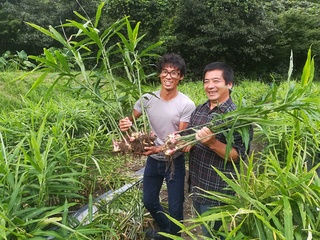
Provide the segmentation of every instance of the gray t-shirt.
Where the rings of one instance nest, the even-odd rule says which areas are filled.
[[[153,92],[154,95],[149,93],[143,95],[141,99],[136,102],[134,109],[141,113],[142,111],[141,102],[143,102],[144,109],[147,113],[150,124],[151,130],[156,134],[157,138],[155,142],[156,145],[163,145],[166,138],[169,134],[179,130],[179,122],[189,122],[190,117],[195,108],[195,104],[189,97],[179,91],[177,96],[169,101],[165,101],[160,98],[160,90],[157,91]],[[153,154],[152,157],[159,160],[166,160],[165,156],[162,152],[158,154]],[[175,157],[182,153],[176,153]]]

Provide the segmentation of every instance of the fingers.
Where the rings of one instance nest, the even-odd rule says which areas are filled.
[[[204,128],[203,126],[203,128],[197,131],[196,135],[196,139],[199,140],[200,140],[206,136],[205,126]]]
[[[154,154],[158,153],[162,151],[162,146],[153,146],[149,147],[144,147],[145,153],[144,151],[144,155],[147,155]]]
[[[212,134],[212,133],[208,127],[203,127],[202,129],[204,133],[208,134]]]
[[[182,152],[190,152],[190,150],[192,146],[190,145],[187,146],[183,148],[182,147]]]
[[[132,125],[132,121],[129,121],[131,120],[127,117],[122,119],[119,121],[119,126],[121,131],[127,131]]]
[[[201,140],[201,138],[198,133],[200,131],[198,131],[195,136],[196,140],[199,140],[197,141]]]
[[[214,137],[214,135],[209,128],[205,127],[203,127],[203,128],[199,130],[196,134],[196,139],[199,140],[203,141],[205,138]]]

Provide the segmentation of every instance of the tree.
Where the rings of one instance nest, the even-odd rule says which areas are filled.
[[[16,15],[14,6],[8,2],[4,2],[0,4],[0,45],[2,46],[0,54],[4,53],[5,51],[14,49],[15,44],[16,45],[19,32],[19,31],[16,30],[21,26],[22,22]]]
[[[172,52],[180,53],[186,60],[188,67],[188,77],[200,78],[203,67],[209,62],[214,61],[228,61],[238,74],[243,73],[247,76],[251,74],[262,76],[271,72],[286,74],[291,50],[293,49],[295,69],[300,70],[303,65],[307,49],[312,45],[313,52],[319,52],[320,31],[320,2],[315,0],[267,0],[263,1],[259,0],[156,0],[112,0],[107,2],[103,10],[107,12],[99,25],[99,30],[105,29],[117,20],[127,15],[133,23],[141,22],[140,33],[146,34],[140,46],[141,49],[158,41],[165,41],[157,50],[157,54]],[[73,10],[82,13],[89,19],[94,19],[96,7],[103,0],[59,0],[55,1],[43,0],[5,0],[0,2],[0,55],[9,50],[13,52],[24,50],[29,54],[36,55],[42,53],[42,48],[62,47],[51,39],[43,36],[25,24],[25,22],[31,22],[43,27],[58,26],[67,19],[74,19]],[[66,36],[70,36],[73,32],[65,32]],[[63,31],[72,31],[72,29],[65,30],[59,29]]]
[[[309,1],[295,1],[282,1],[282,9],[278,9],[275,13],[277,16],[275,23],[278,30],[271,40],[274,44],[274,50],[272,51],[273,61],[279,63],[274,70],[278,72],[285,69],[285,66],[288,66],[287,62],[283,65],[285,55],[288,59],[291,49],[293,52],[295,68],[300,73],[303,67],[307,49],[312,45],[313,52],[320,52],[320,3],[313,3]],[[319,59],[315,58],[316,63],[320,63]]]
[[[149,45],[160,40],[166,40],[168,36],[171,36],[172,31],[170,32],[171,27],[170,26],[171,22],[175,15],[175,10],[178,6],[178,0],[113,0],[108,3],[106,7],[107,15],[105,22],[113,22],[125,16],[129,16],[131,21],[136,23],[141,21],[141,33],[146,34],[142,47]],[[164,47],[158,49],[159,54],[166,52],[166,48],[162,48]]]
[[[273,23],[266,11],[265,7],[261,1],[255,0],[242,1],[238,0],[221,0],[213,1],[207,0],[203,1],[195,0],[180,0],[175,23],[175,32],[177,40],[171,43],[171,49],[179,49],[190,65],[192,65],[193,71],[198,77],[204,65],[212,61],[226,61],[230,63],[236,71],[247,71],[254,70],[255,64],[260,62],[265,58],[269,57],[270,44],[266,44],[266,40],[275,31]]]
[[[6,50],[17,51],[24,50],[29,54],[37,54],[41,53],[43,48],[55,47],[61,47],[55,44],[50,38],[44,37],[34,29],[28,26],[25,22],[31,22],[46,27],[50,25],[57,26],[66,20],[74,17],[73,11],[85,12],[90,16],[94,17],[94,16],[99,0],[88,1],[72,0],[74,1],[64,0],[55,1],[43,0],[21,0],[17,1],[6,1],[0,4],[0,14],[1,18],[0,25],[0,41],[1,45],[6,47],[1,49],[4,53]]]

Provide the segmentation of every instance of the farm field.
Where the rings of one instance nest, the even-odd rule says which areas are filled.
[[[303,240],[320,239],[320,86],[318,53],[319,49],[319,4],[314,1],[213,1],[202,2],[196,1],[100,1],[87,2],[57,1],[48,5],[47,1],[39,0],[30,5],[29,1],[6,1],[0,4],[3,18],[1,31],[3,48],[0,60],[0,239],[9,240],[23,239],[40,240],[80,240],[84,239],[107,240],[143,240],[147,229],[157,227],[142,202],[142,176],[146,158],[138,153],[146,143],[153,144],[154,134],[150,132],[149,120],[143,105],[141,115],[126,132],[120,131],[119,120],[132,114],[132,107],[143,95],[159,89],[159,68],[156,63],[161,54],[173,51],[182,55],[187,64],[187,73],[177,87],[198,105],[207,100],[200,77],[203,65],[213,61],[225,61],[236,71],[231,96],[238,109],[224,114],[217,114],[206,126],[216,134],[224,134],[226,141],[226,152],[236,140],[234,133],[240,134],[245,146],[251,149],[245,159],[241,159],[233,174],[213,168],[234,194],[230,195],[207,191],[206,197],[223,202],[222,206],[210,209],[200,216],[196,216],[191,208],[192,202],[188,190],[188,153],[186,153],[186,173],[184,220],[180,222],[168,216],[170,220],[181,228],[181,236],[167,236],[174,240],[193,240],[204,239],[200,227],[206,226],[213,239],[258,239]],[[181,134],[180,138],[170,138],[162,149],[166,153],[177,151],[198,141],[193,133],[189,135]],[[166,186],[164,184],[160,197],[166,211],[168,199]],[[161,72],[160,76],[182,77],[183,68],[181,72]],[[218,219],[223,224],[217,232],[212,229],[212,223]],[[249,144],[251,125],[254,130],[253,141]]]
[[[1,192],[3,196],[1,204],[4,214],[1,221],[7,227],[0,233],[8,239],[13,239],[17,236],[54,236],[84,239],[143,239],[144,229],[153,224],[151,218],[141,204],[141,192],[139,184],[110,202],[100,202],[99,213],[90,212],[87,218],[89,225],[72,221],[67,217],[85,205],[93,207],[95,198],[110,190],[116,190],[128,183],[135,181],[133,174],[144,166],[144,159],[112,153],[112,136],[104,106],[64,84],[58,84],[50,92],[51,78],[26,96],[36,78],[31,76],[22,81],[12,81],[19,73],[0,73],[1,107],[0,134],[1,144]],[[256,215],[251,215],[249,210],[250,202],[254,199],[264,205],[268,204],[275,197],[283,196],[283,201],[288,200],[284,206],[283,212],[279,211],[276,217],[286,222],[286,228],[291,229],[290,221],[294,221],[288,214],[298,203],[303,204],[305,200],[298,198],[307,195],[314,204],[319,202],[316,185],[319,184],[317,173],[319,159],[317,133],[313,130],[319,126],[318,116],[319,112],[318,106],[319,88],[316,82],[302,88],[300,81],[286,81],[273,85],[251,80],[243,80],[236,83],[232,95],[239,108],[246,110],[241,114],[254,117],[260,106],[265,106],[264,113],[267,117],[256,124],[254,145],[252,155],[240,173],[238,185],[244,191],[238,192],[238,200],[230,205],[248,209],[248,214],[242,221],[241,234],[255,235],[255,231],[249,227],[248,219],[254,219]],[[202,90],[202,82],[189,82],[185,80],[178,89],[191,97],[198,104],[206,100]],[[195,224],[193,229],[184,229],[184,239],[196,239],[200,233],[196,223],[190,219],[186,219],[185,227]],[[318,212],[308,204],[308,211],[296,212],[292,214],[307,214],[306,222],[311,222],[312,216],[318,216]],[[186,200],[186,217],[194,217],[190,210],[190,200]],[[254,209],[261,213],[269,211],[257,204]],[[302,228],[291,232],[302,235],[308,234]],[[289,234],[285,229],[280,229],[279,236]],[[315,221],[312,226],[315,232],[319,228]],[[152,86],[144,86],[150,90],[157,87]],[[301,183],[292,186],[292,181]],[[162,197],[166,199],[165,188]],[[302,117],[305,121],[296,121]],[[288,197],[296,199],[290,202]],[[216,213],[212,212],[213,219]]]

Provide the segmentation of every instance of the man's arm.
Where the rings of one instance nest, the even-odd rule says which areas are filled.
[[[188,125],[188,122],[180,122],[179,125],[179,131],[186,129]]]
[[[227,154],[226,149],[227,144],[223,143],[216,139],[215,135],[214,134],[209,128],[205,127],[202,128],[202,129],[197,132],[196,137],[197,140],[201,140],[199,141],[204,145],[208,147],[218,155],[222,158],[225,158],[226,154]],[[237,162],[239,159],[239,155],[235,148],[232,148],[230,152],[228,157],[228,161],[233,161]]]

